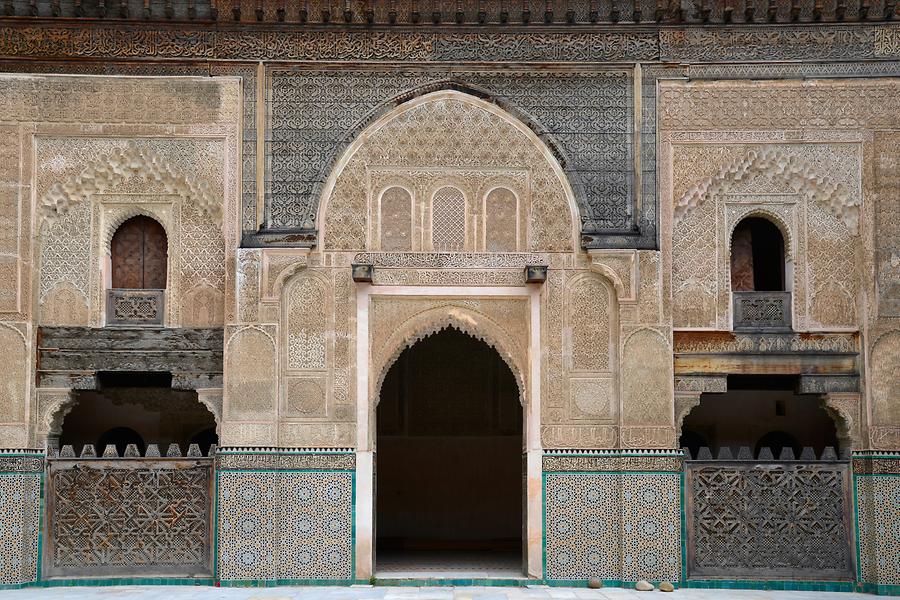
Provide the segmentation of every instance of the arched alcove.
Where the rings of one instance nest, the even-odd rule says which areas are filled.
[[[812,448],[818,458],[828,446],[845,454],[851,449],[840,445],[843,440],[850,440],[849,435],[843,431],[846,425],[835,420],[822,405],[820,395],[796,393],[796,378],[789,376],[729,376],[726,393],[702,393],[699,402],[683,420],[678,447],[688,447],[695,458],[699,447],[707,446],[715,457],[726,446],[735,456],[740,448],[748,448],[755,459],[762,448],[769,448],[776,459],[788,445],[797,457],[804,448]]]
[[[730,266],[732,291],[783,291],[788,290],[785,263],[785,240],[779,228],[768,219],[758,216],[751,216],[742,220],[732,232]]]
[[[163,452],[172,443],[178,444],[185,453],[191,443],[198,443],[206,453],[211,443],[218,443],[215,432],[216,418],[207,405],[199,401],[197,391],[171,389],[171,376],[167,373],[133,372],[102,372],[98,374],[99,384],[98,389],[73,391],[70,400],[57,408],[58,415],[50,418],[59,424],[52,427],[58,431],[59,446],[71,445],[76,454],[80,454],[84,445],[92,444],[99,455],[107,444],[115,445],[120,457],[128,444],[135,444],[142,455],[148,444],[156,444]]]
[[[523,408],[515,375],[501,355],[487,343],[450,326],[429,335],[403,350],[384,375],[376,411],[376,571],[382,573],[461,568],[465,570],[500,570],[508,576],[519,576],[522,571],[522,547],[524,482],[522,478]]]

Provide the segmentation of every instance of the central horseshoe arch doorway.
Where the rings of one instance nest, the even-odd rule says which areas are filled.
[[[385,375],[376,414],[375,569],[378,578],[425,578],[444,577],[521,578],[524,568],[523,543],[524,517],[523,414],[519,387],[513,372],[494,347],[454,328],[446,328],[406,348]]]

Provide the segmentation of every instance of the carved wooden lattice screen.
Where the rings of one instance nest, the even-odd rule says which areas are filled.
[[[688,578],[765,579],[790,578],[836,580],[853,580],[853,568],[850,546],[849,464],[845,461],[786,462],[722,461],[687,461],[686,476],[688,555]]]
[[[44,562],[44,576],[97,576],[126,575],[211,576],[211,497],[212,463],[210,458],[169,459],[53,459],[48,461],[49,469],[47,501],[47,550]]]

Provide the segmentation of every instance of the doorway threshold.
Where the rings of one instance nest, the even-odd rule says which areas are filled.
[[[521,553],[515,552],[445,550],[406,550],[402,551],[379,551],[376,557],[376,572],[375,577],[377,585],[505,585],[510,586],[526,585],[534,582],[523,574]]]

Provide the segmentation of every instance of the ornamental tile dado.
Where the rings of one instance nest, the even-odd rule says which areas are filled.
[[[42,474],[4,473],[0,477],[0,549],[2,549],[2,564],[0,564],[0,585],[13,585],[36,581],[38,574],[39,544],[40,532]],[[21,466],[30,469],[33,465],[21,463],[12,467],[18,471]]]
[[[683,468],[683,457],[672,455],[660,455],[646,454],[639,456],[626,456],[611,454],[583,455],[574,453],[557,455],[543,455],[543,468],[545,472],[665,472],[680,473]]]
[[[244,452],[232,454],[219,452],[216,459],[216,466],[219,471],[236,470],[353,470],[355,466],[355,453],[293,453],[277,452],[260,453]]]
[[[311,579],[348,581],[354,579],[354,521],[353,472],[273,471],[223,471],[218,474],[218,576],[222,581]]]
[[[854,476],[855,485],[857,538],[859,562],[857,570],[859,580],[866,583],[885,585],[900,585],[900,555],[896,546],[897,533],[900,529],[900,477],[896,471],[891,474]]]
[[[595,576],[605,580],[634,582],[641,579],[678,581],[681,568],[680,474],[620,474],[546,473],[544,477],[545,521],[545,577],[549,580],[585,580]]]

